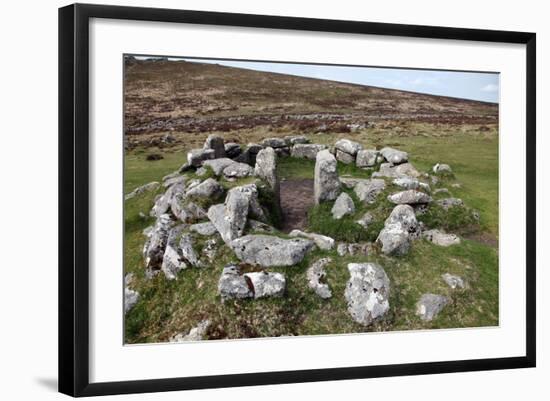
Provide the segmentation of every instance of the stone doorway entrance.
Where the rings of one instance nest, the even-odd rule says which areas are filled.
[[[281,231],[288,233],[294,229],[304,230],[307,226],[307,212],[314,203],[314,179],[288,179],[280,182],[280,198],[283,220]]]

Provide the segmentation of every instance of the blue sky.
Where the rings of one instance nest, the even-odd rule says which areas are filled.
[[[499,103],[499,74],[495,73],[460,72],[386,68],[329,66],[259,62],[255,62],[197,59],[184,59],[191,62],[216,63],[222,65],[248,69],[281,73],[323,79],[389,88],[424,93],[485,101]]]

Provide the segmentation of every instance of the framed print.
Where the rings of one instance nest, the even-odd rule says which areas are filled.
[[[59,391],[74,396],[83,396],[534,367],[535,363],[535,83],[535,33],[531,33],[161,9],[76,4],[59,9]]]

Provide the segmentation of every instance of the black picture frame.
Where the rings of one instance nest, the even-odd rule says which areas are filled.
[[[84,396],[165,391],[351,379],[534,367],[536,363],[536,198],[536,125],[536,33],[453,28],[257,15],[81,4],[74,4],[59,9],[59,306],[59,391],[72,396]],[[95,383],[89,382],[89,269],[89,197],[88,100],[89,22],[91,18],[150,21],[261,28],[445,39],[526,44],[526,149],[527,153],[526,178],[526,309],[526,355],[519,357],[451,361],[288,371]]]

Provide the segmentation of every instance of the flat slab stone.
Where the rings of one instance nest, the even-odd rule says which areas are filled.
[[[291,157],[308,159],[309,160],[315,160],[318,152],[327,148],[325,145],[317,144],[305,144],[300,143],[295,145],[291,147],[290,153]]]
[[[264,267],[277,266],[292,266],[297,264],[302,261],[306,254],[314,245],[313,241],[301,238],[289,239],[285,239],[274,236],[264,235],[247,235],[233,240],[230,244],[238,259],[248,264],[259,265]]]
[[[349,140],[350,139],[340,139],[334,145],[335,149],[339,150],[352,156],[355,156],[359,151],[363,149],[362,145],[357,142]]]
[[[442,231],[435,229],[431,230],[427,230],[422,234],[424,238],[433,243],[440,246],[447,247],[452,245],[456,245],[461,243],[460,238],[455,234],[448,234]]]
[[[406,152],[402,151],[389,147],[385,147],[380,150],[380,154],[385,158],[387,162],[394,164],[399,164],[404,163],[408,161],[408,155]]]
[[[426,204],[432,202],[432,198],[428,195],[426,193],[415,190],[407,190],[389,195],[388,198],[389,201],[395,204],[406,204],[411,205],[422,204]]]

